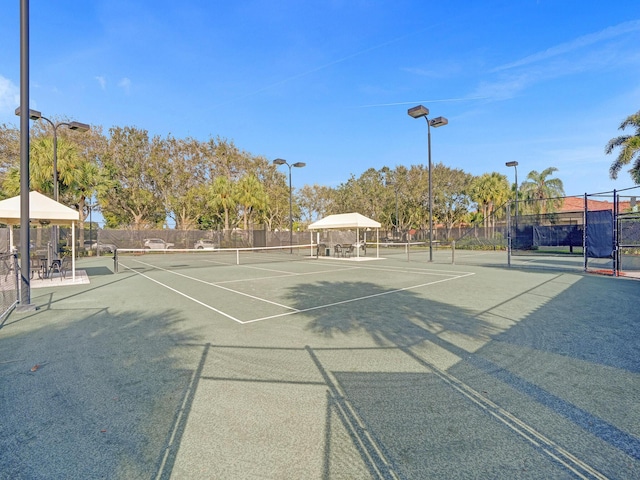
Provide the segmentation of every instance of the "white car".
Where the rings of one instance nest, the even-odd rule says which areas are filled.
[[[194,245],[194,249],[214,250],[218,249],[218,245],[213,242],[215,241],[208,239],[199,239]]]
[[[162,239],[158,238],[150,238],[144,240],[144,249],[168,249],[174,247],[173,243],[166,242]]]
[[[99,253],[113,253],[117,247],[113,244],[92,242],[87,240],[88,241],[84,241],[84,246],[85,250],[96,250],[99,246]]]

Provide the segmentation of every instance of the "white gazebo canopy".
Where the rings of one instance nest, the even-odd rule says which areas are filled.
[[[361,214],[354,212],[352,213],[336,214],[328,216],[311,224],[308,228],[311,230],[336,229],[346,229],[373,228],[378,229],[382,226],[380,223]]]
[[[72,238],[75,239],[75,223],[79,221],[79,212],[55,201],[36,191],[29,192],[29,217],[30,221],[46,221],[58,225],[71,225],[72,229]],[[21,214],[21,205],[20,196],[10,198],[0,201],[0,223],[11,225],[16,225],[20,224]],[[75,282],[75,240],[72,243],[72,273],[73,279]],[[13,248],[13,240],[12,229],[10,229],[10,238],[11,248]]]
[[[378,230],[381,226],[380,223],[361,214],[356,212],[351,213],[337,214],[330,215],[309,225],[309,230],[320,230],[333,229],[335,230],[356,229],[356,238],[359,239],[359,233],[360,229],[376,229],[376,245],[379,241],[379,235]],[[356,251],[356,255],[359,256],[359,247]],[[378,257],[379,253],[376,248],[376,257]]]
[[[61,225],[71,225],[75,222],[79,222],[79,212],[55,201],[36,191],[32,191],[29,195],[29,215],[30,221],[48,221],[51,223]],[[20,224],[21,213],[20,196],[16,196],[5,200],[0,201],[0,222],[9,225],[16,225]]]

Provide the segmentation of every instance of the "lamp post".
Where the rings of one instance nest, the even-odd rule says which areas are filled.
[[[290,165],[286,160],[279,158],[273,160],[273,164],[278,165],[287,165],[289,169],[289,213],[290,235],[290,246],[294,245],[293,244],[293,229],[292,206],[292,178],[291,173],[292,167],[301,168],[307,164],[303,162],[297,162]],[[292,254],[292,248],[291,251]]]
[[[17,306],[17,310],[23,312],[30,312],[36,309],[35,305],[31,304],[30,297],[30,254],[29,250],[30,242],[29,224],[30,220],[29,185],[29,119],[25,117],[20,119],[20,227],[21,231],[20,240],[20,291],[20,305]],[[20,105],[27,110],[29,105],[29,0],[20,0]]]
[[[433,217],[432,210],[433,204],[432,181],[431,139],[430,128],[432,127],[437,128],[448,124],[448,120],[444,117],[438,117],[430,120],[428,119],[429,109],[419,104],[418,106],[408,109],[408,115],[414,118],[419,118],[424,117],[427,123],[428,129],[428,183],[429,193],[428,197],[429,215],[429,262],[433,262]]]
[[[515,229],[516,237],[517,239],[518,225],[518,182],[517,171],[518,161],[509,161],[504,164],[508,167],[514,167],[515,173],[515,211],[516,209],[515,216]]]
[[[42,116],[41,112],[29,108],[29,119],[34,120],[44,120],[52,126],[53,130],[53,165],[54,201],[59,202],[59,195],[57,161],[57,131],[60,126],[66,126],[71,130],[75,130],[82,133],[87,132],[90,128],[90,125],[74,121],[70,122],[59,122],[55,123],[47,117]],[[54,254],[57,258],[58,252],[58,231],[57,226],[53,226],[54,232],[52,245],[53,247]],[[20,116],[20,106],[15,111],[16,116]]]

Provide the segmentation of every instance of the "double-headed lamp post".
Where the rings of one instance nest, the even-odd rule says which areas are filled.
[[[54,193],[53,198],[57,203],[59,200],[59,188],[57,162],[57,129],[61,126],[66,126],[71,130],[75,130],[83,133],[89,131],[90,125],[75,121],[67,122],[59,122],[55,123],[48,118],[43,116],[40,112],[29,108],[29,118],[32,120],[44,120],[52,126],[53,130],[53,173]],[[54,225],[55,232],[53,238],[53,246],[54,254],[57,258],[58,252],[58,234],[57,229]],[[20,106],[15,111],[16,115],[20,116]]]
[[[289,169],[289,213],[290,235],[290,246],[293,246],[293,228],[292,205],[292,178],[291,173],[292,167],[301,168],[307,165],[303,162],[297,162],[290,165],[285,159],[278,158],[273,160],[273,164],[278,165],[287,165]]]
[[[516,209],[515,218],[515,229],[516,235],[517,237],[518,221],[518,183],[517,170],[518,162],[516,161],[509,161],[504,164],[508,167],[514,167],[515,171],[515,211]]]
[[[424,117],[427,123],[428,129],[428,185],[429,193],[428,197],[429,219],[429,262],[433,262],[433,216],[432,211],[433,203],[432,180],[431,140],[430,128],[432,127],[437,128],[448,124],[448,120],[444,117],[441,116],[430,120],[428,119],[429,109],[419,104],[418,106],[408,109],[408,115],[414,118],[419,118]]]

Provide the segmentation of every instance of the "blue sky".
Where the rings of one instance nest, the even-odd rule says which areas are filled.
[[[221,136],[254,155],[306,162],[307,167],[293,170],[293,186],[315,183],[334,187],[370,168],[427,163],[427,130],[425,122],[408,117],[407,108],[422,103],[431,110],[431,117],[446,116],[450,125],[432,130],[432,160],[476,175],[497,170],[513,180],[513,170],[503,164],[517,159],[519,181],[530,171],[555,166],[569,196],[634,186],[625,168],[615,182],[607,177],[613,156],[603,154],[608,140],[622,133],[617,127],[629,115],[640,110],[640,3],[636,0],[487,0],[479,1],[267,0],[224,2],[205,0],[164,1],[93,0],[88,2],[30,0],[31,106],[49,117],[61,116],[104,127],[133,125],[163,136],[207,138]],[[19,124],[13,112],[19,103],[19,1],[4,2],[0,25],[0,123]]]

